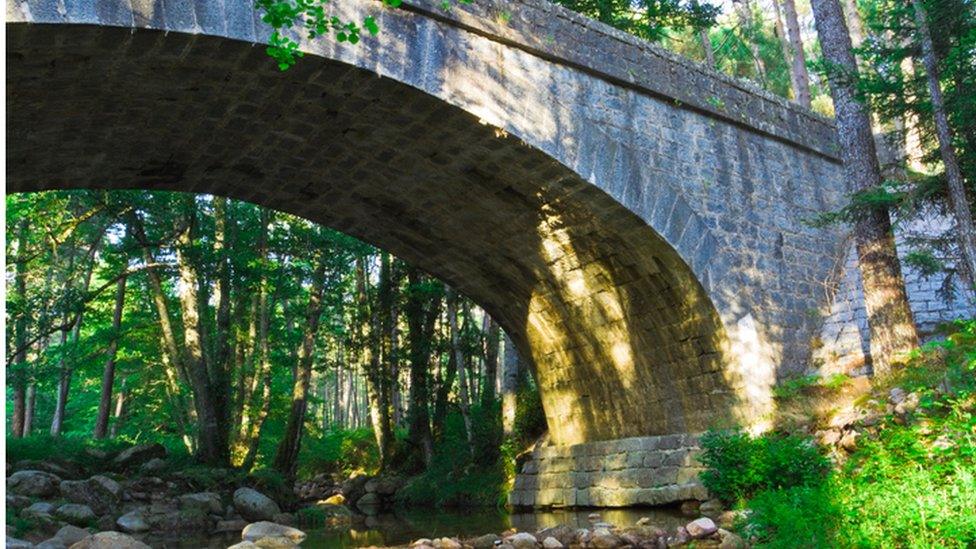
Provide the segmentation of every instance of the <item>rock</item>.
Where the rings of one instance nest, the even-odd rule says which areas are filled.
[[[55,512],[56,517],[66,522],[77,526],[93,524],[98,517],[89,506],[81,504],[69,503],[59,506]]]
[[[285,525],[291,526],[295,524],[296,520],[294,514],[284,512],[276,514],[272,522]]]
[[[217,522],[213,532],[215,533],[242,532],[244,528],[249,524],[246,521],[238,519],[233,520],[221,520]]]
[[[131,533],[140,533],[150,530],[150,527],[145,518],[144,512],[141,510],[134,510],[119,517],[114,523],[124,532]]]
[[[699,539],[709,536],[717,532],[718,528],[712,519],[706,517],[702,517],[687,524],[685,527],[688,533],[692,538]]]
[[[345,480],[341,485],[341,492],[349,502],[356,502],[366,493],[365,489],[365,485],[370,479],[362,474]]]
[[[589,541],[589,545],[597,549],[613,549],[622,545],[622,540],[609,532],[606,528],[597,528],[593,533]]]
[[[889,391],[889,395],[888,399],[890,403],[896,405],[900,403],[905,400],[907,394],[905,390],[899,387],[894,387]]]
[[[33,546],[36,549],[68,549],[69,546],[59,539],[54,537]]]
[[[561,524],[552,527],[543,529],[536,534],[537,539],[544,539],[548,537],[552,537],[558,541],[564,546],[568,546],[574,543],[577,534],[575,529],[565,525]]]
[[[181,495],[177,498],[180,509],[197,509],[205,513],[222,514],[223,508],[219,495],[213,492],[201,492]]]
[[[150,512],[143,516],[149,525],[151,530],[157,530],[171,532],[189,532],[198,533],[210,531],[214,522],[207,514],[197,509],[177,510],[164,510],[154,511],[150,507]]]
[[[242,532],[242,540],[256,542],[264,538],[283,538],[288,540],[293,544],[299,544],[307,537],[306,533],[295,528],[267,521],[261,521],[246,525]]]
[[[500,537],[494,534],[486,534],[469,540],[465,543],[475,549],[492,549],[501,539]]]
[[[817,440],[822,446],[833,446],[841,439],[841,432],[837,429],[827,429],[829,430],[818,431],[814,434]]]
[[[346,502],[346,498],[341,494],[335,494],[323,500],[319,500],[316,505],[344,505]]]
[[[846,432],[840,440],[839,442],[839,446],[847,451],[852,452],[855,450],[857,445],[856,440],[859,435],[860,434],[856,431],[851,430]]]
[[[261,547],[253,542],[247,541],[243,541],[228,547],[227,549],[258,549]]]
[[[720,499],[714,498],[716,499],[711,499],[704,502],[699,506],[699,510],[703,515],[714,516],[719,514],[724,510],[724,506]]]
[[[444,537],[433,540],[432,544],[435,549],[461,549],[462,545],[457,541],[451,538]]]
[[[272,500],[263,494],[250,488],[241,488],[234,492],[233,501],[236,510],[245,519],[251,521],[267,521],[272,520],[275,516],[281,512],[279,506]]]
[[[595,529],[605,529],[609,531],[613,531],[616,527],[614,525],[606,522],[598,522],[591,526]]]
[[[377,513],[382,506],[382,500],[378,493],[370,492],[365,494],[356,502],[356,506],[359,510],[368,515],[373,515]]]
[[[125,534],[112,531],[105,531],[89,536],[70,546],[70,549],[151,549],[151,547]]]
[[[410,547],[427,546],[432,546],[433,542],[427,538],[421,538],[410,543]]]
[[[74,481],[68,480],[60,482],[60,489],[63,496],[71,502],[88,505],[97,514],[102,515],[112,512],[120,503],[123,491],[119,483],[108,477],[101,475],[95,475],[87,480],[81,481]]]
[[[564,546],[559,540],[551,536],[547,536],[549,537],[544,538],[542,544],[545,549],[562,549]]]
[[[906,395],[903,401],[896,404],[894,408],[894,412],[899,415],[903,415],[914,412],[918,408],[919,402],[919,398],[918,394],[913,392]]]
[[[30,460],[21,460],[13,465],[13,471],[30,470],[37,470],[53,474],[63,479],[77,477],[80,472],[80,467],[76,464],[68,462],[66,466],[48,461]]]
[[[669,538],[667,542],[667,546],[670,547],[678,546],[686,544],[691,541],[691,537],[686,528],[682,526],[677,529],[674,535]]]
[[[114,468],[118,470],[122,470],[145,463],[154,458],[163,458],[167,455],[165,447],[157,443],[148,443],[131,447],[123,451],[116,456],[111,463]]]
[[[21,496],[12,494],[7,494],[5,500],[6,498],[6,509],[16,509],[18,510],[26,507],[31,504],[31,499],[25,496]]]
[[[686,500],[681,503],[680,509],[683,514],[689,516],[697,516],[699,513],[699,508],[702,503],[697,500]]]
[[[719,547],[721,549],[746,549],[748,546],[742,538],[736,534],[724,529],[719,529],[718,533],[721,541]]]
[[[30,542],[7,536],[5,542],[6,540],[6,549],[30,549],[34,547],[34,544],[30,543]]]
[[[53,496],[57,494],[59,484],[62,482],[59,476],[44,471],[34,470],[24,470],[22,471],[17,471],[7,478],[6,485],[8,493],[13,493],[18,495],[43,498]]]
[[[508,538],[506,541],[516,549],[535,549],[538,543],[536,537],[529,533],[523,532],[521,533],[517,533]]]
[[[152,458],[140,466],[139,470],[145,474],[153,474],[165,470],[168,466],[167,462],[161,458]]]
[[[71,525],[66,525],[57,531],[54,537],[62,541],[68,547],[80,541],[91,534],[87,530]]]
[[[590,513],[587,518],[590,523],[600,522],[602,519],[601,515],[599,513],[593,512],[595,513]]]
[[[98,531],[115,531],[117,527],[114,520],[114,515],[108,514],[99,517],[95,524],[95,529]]]
[[[25,511],[28,513],[37,514],[44,514],[51,515],[57,510],[57,506],[51,503],[47,502],[37,502],[27,507]]]

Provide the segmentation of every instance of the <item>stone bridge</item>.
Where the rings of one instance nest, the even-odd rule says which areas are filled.
[[[502,325],[537,375],[553,446],[525,468],[515,503],[582,504],[657,503],[694,495],[691,433],[731,423],[762,424],[775,413],[769,389],[779,379],[807,368],[821,319],[850,248],[843,232],[807,228],[801,220],[838,204],[845,191],[831,122],[762,91],[541,0],[476,0],[473,5],[443,10],[438,0],[407,0],[401,9],[389,10],[376,0],[343,0],[334,7],[357,21],[371,13],[383,30],[355,46],[328,39],[301,42],[306,55],[293,69],[280,73],[262,47],[270,33],[248,0],[14,0],[7,3],[7,191],[77,188],[146,188],[221,194],[297,214],[373,243],[445,280],[481,304]],[[617,455],[618,469],[588,469],[586,455]],[[551,464],[549,484],[560,489],[545,492],[535,473]],[[629,491],[623,496],[594,496],[600,486]]]

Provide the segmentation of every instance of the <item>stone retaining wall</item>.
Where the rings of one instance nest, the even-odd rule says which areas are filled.
[[[691,499],[706,499],[708,494],[696,478],[703,468],[696,458],[699,448],[697,434],[673,434],[668,435],[630,438],[565,446],[543,446],[535,448],[532,458],[524,463],[509,497],[509,503],[516,507],[619,507],[663,504]]]

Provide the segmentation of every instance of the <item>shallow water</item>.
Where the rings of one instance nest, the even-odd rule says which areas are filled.
[[[675,508],[632,508],[628,509],[604,509],[562,510],[509,513],[493,509],[461,511],[433,510],[409,510],[369,517],[356,516],[350,528],[336,529],[317,529],[303,528],[308,534],[307,540],[302,544],[302,548],[342,549],[354,547],[403,545],[420,538],[451,537],[473,537],[489,533],[499,533],[509,528],[533,532],[539,529],[561,524],[577,527],[590,526],[587,517],[590,513],[599,512],[605,522],[621,526],[633,526],[641,517],[649,517],[654,525],[671,530],[690,521]],[[224,548],[241,540],[238,534],[218,537],[171,540],[150,539],[144,540],[156,549]]]

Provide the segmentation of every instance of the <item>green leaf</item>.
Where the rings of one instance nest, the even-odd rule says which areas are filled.
[[[379,31],[379,27],[375,20],[372,16],[367,16],[363,21],[363,27],[373,36],[377,35]]]

